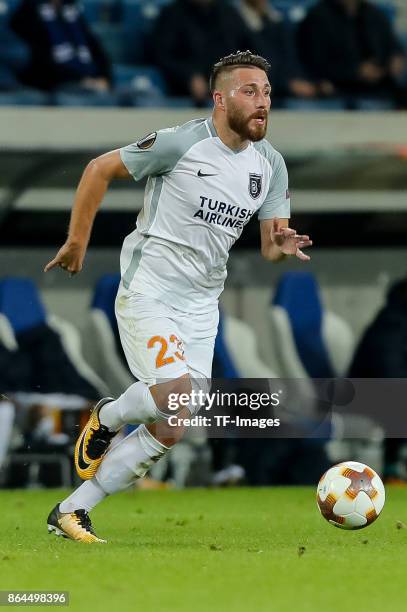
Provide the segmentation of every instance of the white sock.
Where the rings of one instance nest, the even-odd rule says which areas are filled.
[[[132,385],[117,399],[104,405],[99,412],[99,417],[102,424],[106,426],[112,431],[116,431],[126,424],[152,423],[167,416],[158,409],[148,387],[145,383],[138,381]]]
[[[88,512],[108,495],[107,494],[97,481],[94,476],[92,479],[84,482],[68,497],[61,503],[59,508],[62,513],[71,513],[79,509],[84,509]]]
[[[108,452],[100,465],[95,477],[102,488],[109,494],[125,490],[131,486],[137,479],[143,477],[154,463],[155,463],[170,449],[158,441],[147,429],[144,424],[132,432]]]

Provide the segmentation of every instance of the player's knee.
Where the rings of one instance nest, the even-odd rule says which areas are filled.
[[[190,419],[191,414],[187,408],[182,408],[178,413],[173,415],[167,420],[161,420],[147,426],[148,429],[155,438],[165,446],[170,447],[177,443],[183,436],[185,431],[185,419]]]
[[[188,374],[173,380],[160,383],[150,387],[150,391],[154,400],[158,410],[161,412],[163,417],[167,418],[172,415],[180,413],[183,409],[188,407],[190,399],[192,387],[190,378]]]

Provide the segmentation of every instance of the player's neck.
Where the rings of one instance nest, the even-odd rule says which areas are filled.
[[[243,139],[235,132],[224,122],[214,115],[212,117],[212,121],[215,128],[217,134],[221,141],[229,148],[235,152],[238,152],[246,149],[250,141],[247,139]]]

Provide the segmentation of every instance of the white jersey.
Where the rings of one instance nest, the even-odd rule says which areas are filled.
[[[287,171],[282,156],[265,140],[250,144],[238,153],[227,147],[217,135],[212,119],[197,119],[180,126],[158,131],[120,150],[121,159],[135,180],[148,176],[143,207],[138,216],[136,229],[124,240],[120,259],[122,282],[126,289],[157,299],[187,313],[203,313],[215,309],[227,275],[226,267],[229,251],[254,213],[258,212],[258,219],[290,218],[290,206]]]

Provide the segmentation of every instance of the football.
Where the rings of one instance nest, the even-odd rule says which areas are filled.
[[[327,471],[320,479],[317,489],[317,503],[322,516],[331,524],[342,529],[353,530],[360,529],[373,523],[382,511],[385,500],[385,490],[381,478],[372,468],[359,462],[347,461],[334,466]]]

